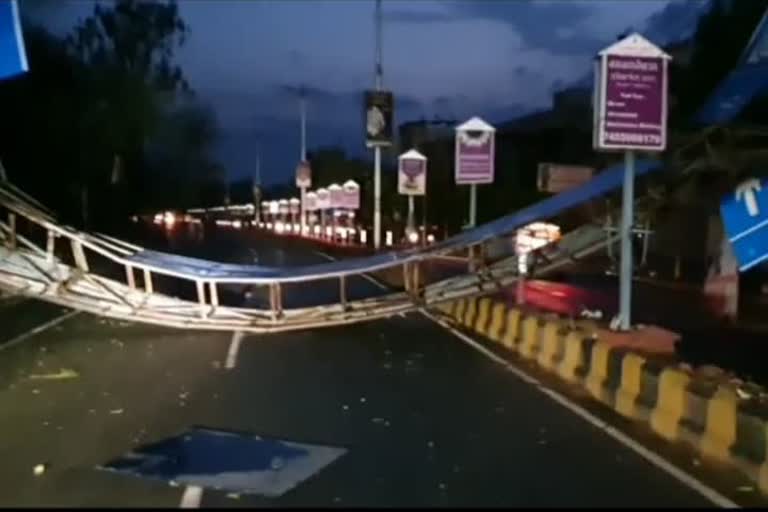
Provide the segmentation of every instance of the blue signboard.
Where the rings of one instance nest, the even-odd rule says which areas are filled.
[[[754,178],[745,181],[738,185],[734,191],[723,199],[721,203],[721,214],[725,227],[726,232],[733,247],[734,253],[739,264],[739,271],[743,272],[768,259],[768,181]]]
[[[6,79],[27,71],[28,67],[17,3],[16,0],[0,0],[0,79]]]

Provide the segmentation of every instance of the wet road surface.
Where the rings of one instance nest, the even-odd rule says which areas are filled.
[[[275,439],[344,448],[345,454],[282,496],[270,498],[203,489],[195,506],[708,506],[710,502],[505,369],[463,343],[439,325],[418,314],[340,328],[241,338],[233,356],[233,334],[190,332],[102,319],[79,313],[0,352],[0,411],[0,506],[179,506],[187,490],[182,486],[95,469],[131,450],[175,436],[194,426],[244,432]],[[65,314],[59,307],[25,301],[0,306],[1,340],[15,338],[32,324],[44,323]],[[32,468],[43,463],[46,472],[36,477]],[[285,258],[309,258],[287,252]]]

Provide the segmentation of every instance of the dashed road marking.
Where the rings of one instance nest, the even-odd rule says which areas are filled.
[[[540,381],[528,375],[505,359],[497,355],[469,336],[457,330],[445,322],[422,309],[423,315],[447,330],[468,345],[495,362],[503,366],[509,371],[555,401],[634,452],[655,466],[664,471],[682,484],[698,493],[716,505],[722,508],[740,508],[737,504],[657,454],[595,416],[585,409],[554,390],[544,387]]]
[[[244,333],[240,331],[237,331],[233,333],[230,344],[226,359],[225,366],[226,369],[233,369],[236,365],[237,357],[242,340],[244,336]]]
[[[198,486],[189,486],[185,488],[180,504],[179,508],[199,508],[202,497],[202,493],[203,489]]]

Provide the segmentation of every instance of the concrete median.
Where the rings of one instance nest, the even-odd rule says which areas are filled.
[[[636,352],[632,349],[616,345],[614,340],[599,339],[603,330],[595,323],[555,317],[526,310],[503,301],[486,297],[460,300],[438,309],[460,326],[469,330],[535,364],[541,369],[585,390],[595,399],[627,418],[644,424],[659,437],[671,442],[683,442],[694,448],[705,459],[733,466],[756,482],[762,492],[768,494],[768,406],[754,399],[743,399],[733,386],[707,380],[691,371],[683,371],[668,360]]]

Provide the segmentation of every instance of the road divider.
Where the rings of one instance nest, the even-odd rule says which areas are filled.
[[[618,346],[610,340],[600,340],[602,330],[594,323],[532,312],[489,297],[462,298],[436,307],[449,322],[480,335],[491,344],[498,345],[537,365],[541,369],[585,390],[593,398],[625,417],[643,423],[659,437],[668,441],[685,443],[698,451],[702,458],[736,468],[753,480],[764,494],[768,494],[768,399],[768,393],[756,392],[748,393],[732,382],[727,382],[699,373],[669,360],[638,352],[636,348]]]

